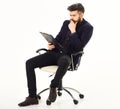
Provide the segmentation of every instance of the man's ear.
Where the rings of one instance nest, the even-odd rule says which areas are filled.
[[[80,21],[84,20],[83,19],[84,13],[80,13],[79,16],[80,14]]]
[[[83,19],[84,14],[85,13],[81,13],[79,14],[81,19],[82,17]]]

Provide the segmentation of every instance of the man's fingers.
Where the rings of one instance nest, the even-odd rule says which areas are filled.
[[[51,50],[55,48],[55,45],[54,45],[50,43],[49,45],[48,43],[48,49]]]

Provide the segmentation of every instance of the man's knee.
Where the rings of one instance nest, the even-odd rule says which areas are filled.
[[[58,65],[63,66],[69,66],[71,64],[71,60],[69,56],[66,55],[61,57],[60,58],[58,61]]]
[[[28,59],[26,62],[26,66],[32,66],[32,62],[33,63],[31,59]]]

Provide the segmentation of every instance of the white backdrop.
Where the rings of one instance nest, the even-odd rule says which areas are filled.
[[[120,67],[119,69],[120,61],[120,51],[119,47],[120,45],[119,40],[120,42],[119,24],[120,26],[119,5],[118,0],[68,0],[22,0],[1,0],[0,3],[0,109],[14,108],[18,108],[17,103],[25,97],[27,93],[25,69],[25,61],[33,56],[37,55],[35,52],[38,48],[47,47],[47,43],[39,33],[39,31],[47,32],[55,36],[56,36],[60,29],[64,20],[69,19],[69,13],[66,8],[73,3],[80,2],[85,6],[85,13],[84,18],[90,22],[94,26],[94,30],[93,35],[90,41],[84,50],[85,54],[83,56],[80,68],[79,69],[79,73],[76,74],[73,81],[79,82],[79,85],[71,83],[76,87],[81,89],[87,95],[85,103],[83,101],[77,108],[89,109],[87,108],[100,109],[119,109],[120,107],[119,103],[120,97]],[[47,84],[43,82],[41,87]],[[67,81],[68,74],[66,75],[66,81]],[[40,104],[38,108],[41,108]],[[68,80],[69,83],[69,77]]]

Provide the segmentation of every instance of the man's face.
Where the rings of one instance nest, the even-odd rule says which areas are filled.
[[[70,20],[73,20],[71,21],[76,22],[81,21],[81,20],[83,17],[83,13],[78,11],[70,11]]]

